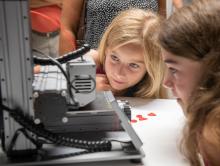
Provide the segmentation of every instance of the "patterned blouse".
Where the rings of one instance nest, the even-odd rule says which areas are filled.
[[[97,49],[96,48],[98,47],[100,39],[102,36],[105,29],[116,15],[121,11],[124,10],[131,8],[151,9],[152,10],[156,12],[158,12],[158,1],[156,0],[87,0],[86,19],[86,25],[85,42],[89,44],[90,44],[91,48]]]

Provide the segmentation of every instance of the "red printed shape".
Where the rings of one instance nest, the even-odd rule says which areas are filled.
[[[129,122],[134,123],[138,122],[136,121],[138,120],[133,119]]]
[[[148,116],[156,116],[156,114],[154,113],[149,113]]]
[[[146,118],[141,115],[136,115],[136,116],[139,120],[140,121],[147,120],[147,118]]]
[[[144,116],[140,115],[136,115],[137,118],[142,118]]]
[[[138,119],[141,121],[143,121],[149,119],[147,118],[142,118],[144,117]]]

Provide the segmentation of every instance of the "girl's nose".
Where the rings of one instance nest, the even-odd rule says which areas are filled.
[[[118,78],[122,78],[126,76],[126,66],[122,64],[118,65],[118,66],[116,70],[116,75]]]

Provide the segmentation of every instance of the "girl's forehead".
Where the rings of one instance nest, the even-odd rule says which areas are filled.
[[[178,56],[163,49],[162,50],[162,57],[165,63],[170,64],[178,64],[185,61],[190,61],[190,59],[184,57]]]
[[[108,45],[107,50],[111,51],[120,50],[128,50],[126,49],[137,51],[138,52],[143,51],[143,49],[141,45],[136,43],[126,43],[122,44],[119,44],[115,46],[109,46]]]

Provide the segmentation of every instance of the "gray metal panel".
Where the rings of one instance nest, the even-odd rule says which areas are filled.
[[[32,86],[33,74],[31,62],[32,62],[31,53],[30,43],[30,39],[28,2],[24,0],[20,1],[0,1],[0,58],[1,72],[0,70],[2,95],[3,103],[11,108],[19,107],[26,113],[31,116],[33,113],[32,90]],[[20,127],[13,119],[9,117],[8,113],[4,112],[4,121],[5,143],[7,149],[11,139],[16,130]],[[15,149],[16,150],[33,148],[30,142],[22,137],[18,139]]]
[[[95,89],[92,90],[94,91],[91,91],[93,87],[94,88],[95,88],[96,68],[94,60],[90,57],[88,57],[82,61],[83,60],[79,58],[72,61],[68,63],[67,68],[68,70],[66,71],[69,71],[71,83],[74,79],[75,81],[71,84],[81,93],[76,93],[73,89],[73,94],[75,98],[76,101],[79,102],[80,107],[81,107],[85,106],[95,100],[96,96],[96,93]],[[88,76],[92,77],[87,80],[89,83],[90,81],[89,86],[84,86],[85,84],[89,85],[83,81],[80,77],[90,77]],[[88,93],[86,91],[86,87],[89,87],[91,92]],[[77,87],[77,85],[80,85],[80,87]],[[78,79],[76,78],[79,77]],[[79,83],[76,83],[77,82]],[[82,90],[79,90],[80,89]]]
[[[121,109],[118,104],[111,91],[106,91],[104,94],[106,98],[107,99],[108,99],[111,104],[113,109],[114,109],[118,116],[121,121],[121,124],[124,129],[128,134],[131,138],[132,141],[134,145],[137,150],[140,150],[143,144],[142,142],[131,125],[128,118]]]

